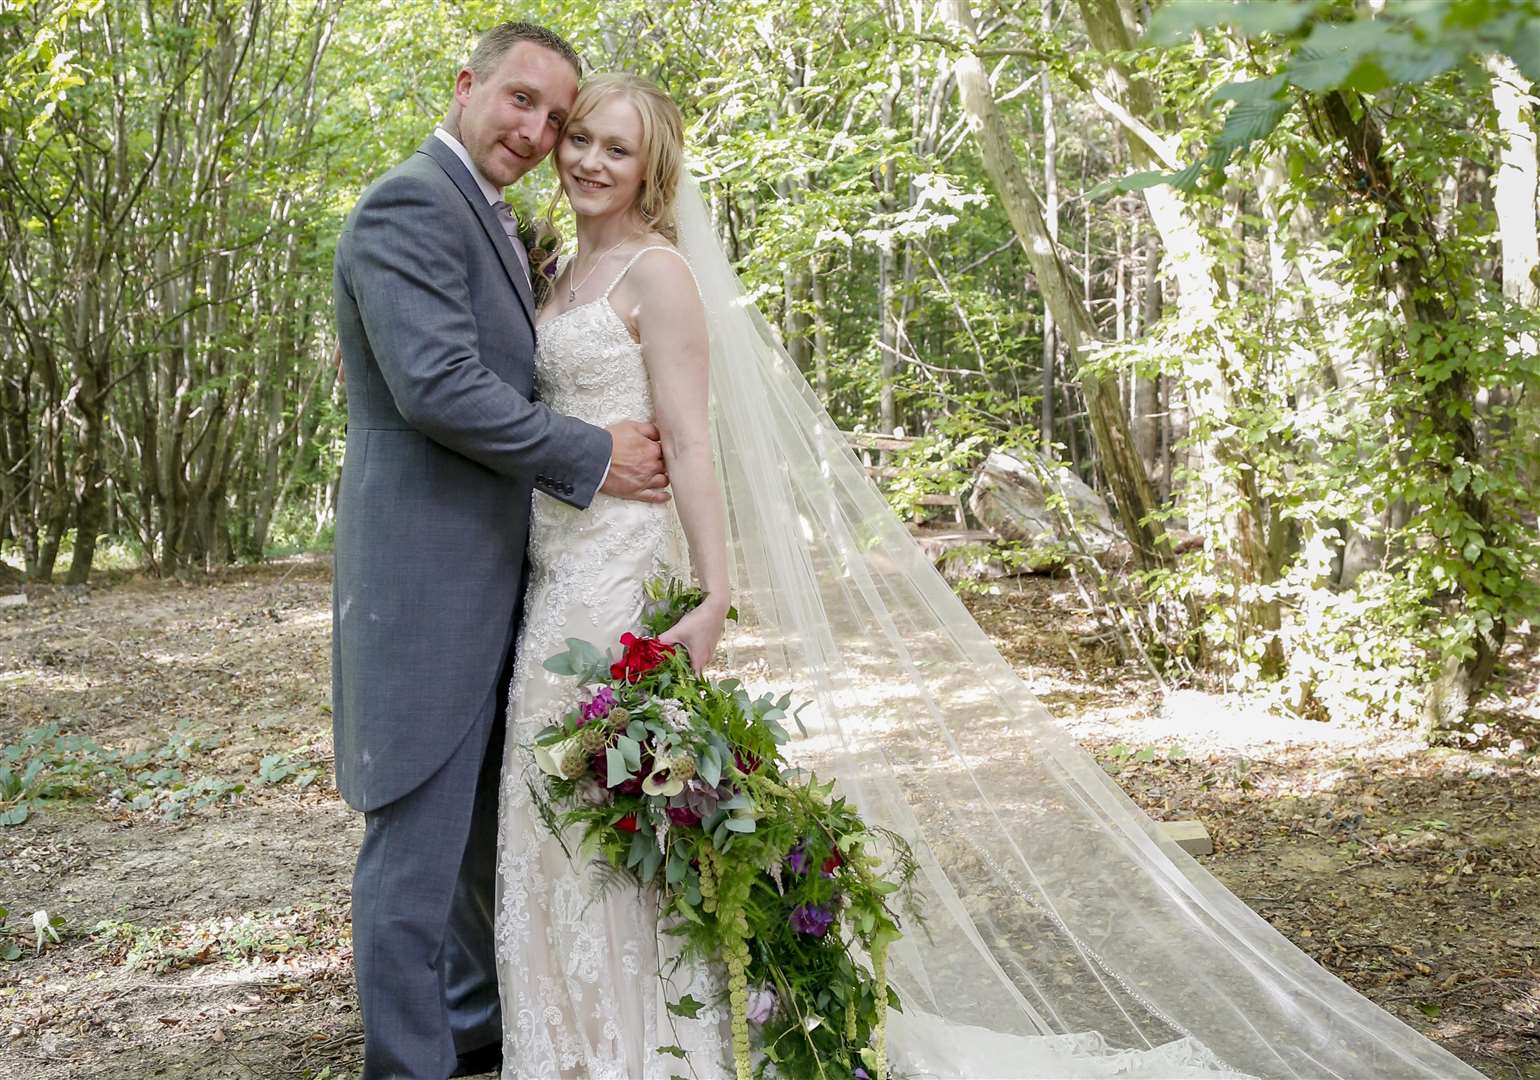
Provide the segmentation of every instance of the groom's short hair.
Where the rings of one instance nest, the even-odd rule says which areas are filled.
[[[508,51],[520,42],[528,42],[540,46],[558,54],[569,62],[581,79],[583,73],[581,58],[572,46],[557,33],[541,25],[522,21],[510,21],[498,25],[484,32],[480,37],[466,66],[479,78],[487,78],[494,72]]]

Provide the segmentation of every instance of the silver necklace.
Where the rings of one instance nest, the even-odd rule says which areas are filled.
[[[574,256],[572,269],[568,276],[568,304],[574,303],[577,290],[582,288],[593,275],[605,257],[633,238],[629,236],[602,251],[595,259],[589,270],[580,280],[574,281],[576,266],[582,252]]]

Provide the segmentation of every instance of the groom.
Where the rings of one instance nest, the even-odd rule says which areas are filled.
[[[458,78],[447,119],[410,158],[379,179],[361,198],[338,241],[333,284],[350,413],[338,513],[333,618],[334,737],[338,788],[348,804],[365,813],[365,832],[353,883],[353,950],[365,1039],[364,1080],[434,1080],[499,1068],[501,1029],[492,940],[498,788],[506,692],[519,610],[532,487],[580,508],[597,492],[656,503],[667,499],[661,452],[653,426],[626,422],[601,430],[534,402],[534,312],[526,259],[501,192],[545,158],[577,93],[581,62],[570,46],[548,29],[508,22],[484,34]]]

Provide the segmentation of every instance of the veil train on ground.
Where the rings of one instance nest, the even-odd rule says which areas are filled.
[[[713,428],[728,514],[734,597],[742,621],[729,625],[719,657],[734,674],[811,702],[799,716],[808,733],[787,747],[791,760],[836,780],[869,821],[907,837],[923,866],[919,887],[927,928],[908,927],[888,966],[916,1032],[934,1027],[995,1046],[991,1076],[1033,1075],[1008,1068],[1013,1046],[1031,1045],[1107,1066],[1074,1075],[1121,1075],[1120,1063],[1142,1057],[1208,1075],[1229,1071],[1258,1077],[1455,1078],[1481,1075],[1348,987],[1300,951],[1164,836],[1048,714],[996,650],[888,506],[737,280],[694,181],[685,179],[679,197],[680,248],[697,274],[711,330]]]

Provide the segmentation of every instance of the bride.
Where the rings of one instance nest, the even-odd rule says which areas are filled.
[[[500,805],[496,939],[504,1034],[504,1076],[526,1080],[732,1076],[724,990],[714,971],[680,963],[648,897],[598,887],[589,868],[572,864],[533,810],[526,777],[532,735],[574,703],[573,686],[540,666],[571,636],[602,646],[638,627],[647,577],[691,574],[709,599],[668,633],[700,669],[719,654],[735,676],[810,701],[789,758],[837,781],[868,822],[901,832],[918,857],[926,927],[907,927],[888,964],[904,1009],[888,1019],[893,1075],[919,1077],[1476,1077],[1477,1073],[1319,968],[1171,843],[1044,713],[893,516],[731,272],[695,184],[683,175],[681,114],[657,87],[630,75],[595,76],[581,90],[554,154],[577,223],[578,250],[559,273],[539,321],[538,391],[551,408],[602,426],[627,418],[657,423],[674,494],[671,507],[597,497],[586,512],[534,495],[528,596],[513,676]],[[687,994],[707,1006],[685,1019],[667,1007]],[[724,632],[729,597],[741,616]]]

